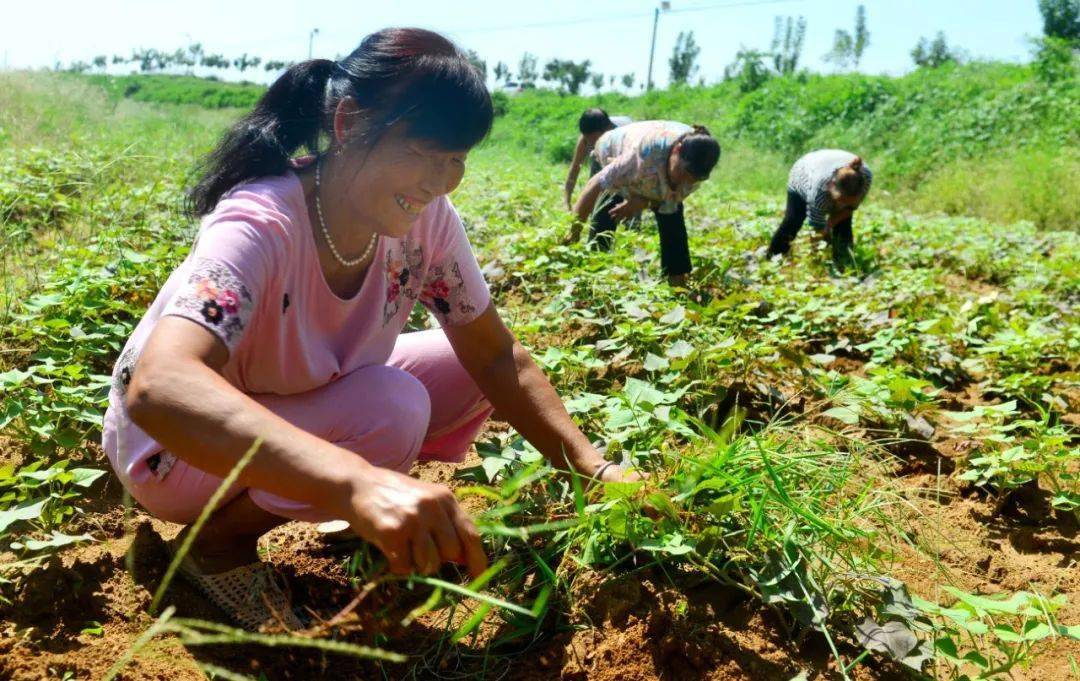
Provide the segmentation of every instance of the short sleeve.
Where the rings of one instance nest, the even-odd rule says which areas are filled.
[[[630,184],[634,180],[638,170],[638,161],[636,152],[631,150],[622,154],[603,167],[596,176],[602,190],[607,191],[620,188]]]
[[[430,248],[431,260],[419,296],[420,302],[433,313],[442,326],[461,326],[474,320],[489,307],[490,292],[469,242],[459,215],[448,199],[443,197],[434,218],[433,237]]]
[[[179,272],[181,278],[161,314],[179,316],[199,324],[221,339],[231,356],[249,326],[265,290],[273,259],[272,235],[266,227],[242,221],[228,221],[205,225],[191,253]]]

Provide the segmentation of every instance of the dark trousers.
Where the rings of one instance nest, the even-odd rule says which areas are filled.
[[[659,234],[662,273],[667,276],[675,276],[689,273],[692,268],[685,222],[683,204],[679,203],[675,212],[670,214],[665,214],[654,211]],[[604,193],[598,200],[590,219],[590,228],[589,241],[592,247],[602,250],[607,250],[611,248],[617,223],[608,212],[625,199],[621,195]]]
[[[788,253],[792,242],[803,225],[807,217],[807,205],[805,200],[797,193],[789,189],[787,195],[787,204],[783,220],[771,240],[768,252],[770,256]],[[845,265],[850,262],[853,245],[852,218],[848,218],[835,225],[830,236],[833,260],[838,265]]]

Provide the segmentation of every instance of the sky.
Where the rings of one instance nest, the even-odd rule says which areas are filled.
[[[617,75],[635,73],[638,83],[645,81],[656,0],[535,0],[526,3],[513,0],[396,0],[376,2],[369,0],[261,0],[185,0],[176,3],[153,0],[6,0],[0,29],[0,66],[8,69],[45,67],[106,54],[129,55],[134,48],[155,48],[170,51],[197,41],[208,51],[234,57],[246,52],[266,59],[299,60],[307,58],[312,29],[319,29],[312,42],[314,56],[331,58],[349,53],[366,34],[387,26],[414,25],[441,31],[464,47],[475,50],[488,64],[489,74],[498,60],[508,63],[514,72],[524,51],[536,55],[541,66],[551,58],[591,60],[594,71]],[[1029,39],[1042,33],[1036,0],[864,0],[871,40],[858,70],[870,73],[900,74],[913,68],[909,53],[919,38],[944,31],[950,44],[963,49],[970,57],[1017,61],[1029,58]],[[833,67],[823,60],[837,29],[852,31],[858,0],[670,0],[670,10],[659,15],[653,79],[661,87],[668,81],[668,60],[680,31],[693,31],[700,49],[699,75],[714,83],[740,47],[768,50],[775,16],[805,16],[808,26],[802,65],[814,71],[832,72]],[[255,74],[263,81],[270,77],[260,68]]]

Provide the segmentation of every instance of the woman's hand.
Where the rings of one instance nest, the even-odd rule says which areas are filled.
[[[609,215],[617,221],[631,218],[638,215],[645,208],[648,203],[646,199],[636,196],[632,196],[624,200],[608,211]]]
[[[564,186],[564,203],[567,210],[572,212],[573,208],[572,198],[573,192],[576,186],[576,180],[572,181],[568,179]]]
[[[367,466],[353,482],[342,514],[359,536],[375,545],[387,558],[391,572],[398,574],[432,574],[445,562],[464,564],[473,577],[480,575],[487,568],[487,559],[476,527],[446,486],[428,483],[388,469]]]
[[[622,467],[624,466],[614,465],[606,468],[602,473],[599,480],[605,483],[618,482],[627,483],[644,481],[645,477],[636,469]]]

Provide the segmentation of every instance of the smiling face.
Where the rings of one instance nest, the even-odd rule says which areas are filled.
[[[410,231],[428,204],[437,198],[453,191],[463,178],[467,153],[442,150],[429,142],[409,137],[404,124],[393,127],[372,146],[348,145],[340,158],[341,191],[345,210],[358,222],[380,234],[396,238],[402,237]]]

